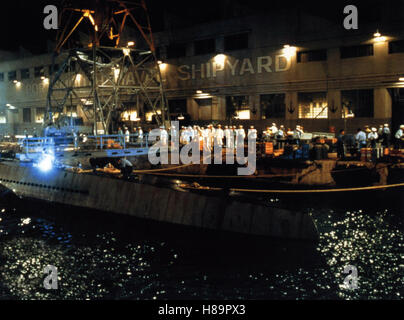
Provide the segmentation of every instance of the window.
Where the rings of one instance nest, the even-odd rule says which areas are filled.
[[[285,94],[269,94],[260,96],[261,116],[262,119],[280,118],[284,118],[285,116]]]
[[[31,108],[24,108],[23,111],[23,122],[26,123],[31,123]]]
[[[77,117],[77,106],[66,106],[66,115],[70,117],[74,117],[73,118]]]
[[[316,61],[326,61],[327,59],[327,50],[323,49],[325,50],[316,50],[310,51],[298,52],[297,57],[297,62],[300,63]]]
[[[341,47],[340,49],[341,59],[352,58],[356,57],[373,56],[374,52],[372,43],[369,45],[364,45],[345,47]]]
[[[59,65],[57,64],[53,65],[54,66],[50,65],[49,68],[49,74],[52,75],[54,74],[52,73],[56,73],[59,69]]]
[[[341,91],[341,97],[343,112],[343,117],[354,117],[358,118],[367,117],[372,118],[374,115],[374,95],[373,90],[350,90],[346,91]]]
[[[0,124],[5,124],[7,123],[7,119],[6,112],[4,111],[0,111]]]
[[[248,33],[244,33],[242,34],[233,35],[229,36],[226,36],[224,40],[224,47],[225,51],[248,49],[249,45],[249,40]]]
[[[8,73],[8,80],[11,81],[17,80],[17,72],[15,71],[11,71],[9,72]]]
[[[138,116],[138,111],[133,109],[131,109],[126,111],[121,114],[121,120],[126,121],[130,121],[135,122],[140,121],[140,118]]]
[[[185,99],[178,99],[176,100],[170,100],[168,101],[170,113],[173,114],[186,114],[187,112],[187,100]]]
[[[195,55],[200,55],[214,53],[216,50],[216,46],[215,39],[204,39],[206,40],[202,40],[196,41],[194,43],[194,50]]]
[[[328,119],[328,109],[327,96],[326,92],[318,92],[316,93],[298,93],[298,103],[299,119]]]
[[[389,42],[389,54],[400,53],[404,53],[404,40],[400,40],[400,41]]]
[[[198,119],[201,120],[211,121],[212,119],[212,109],[213,99],[211,98],[207,98],[205,99],[195,99],[195,100],[198,105]]]
[[[228,119],[236,119],[245,120],[250,119],[249,97],[247,96],[229,96],[227,97],[226,98],[226,114]]]
[[[27,67],[27,69],[23,69],[19,72],[21,72],[21,79],[29,79],[30,77],[30,71]]]
[[[167,58],[170,59],[174,59],[184,57],[186,56],[186,45],[184,44],[172,44],[167,47]]]
[[[45,112],[45,108],[36,108],[36,113],[35,122],[38,123],[43,123],[44,121]]]
[[[34,70],[34,74],[35,78],[40,78],[44,76],[45,76],[45,67],[41,66],[37,67],[35,67]]]
[[[3,82],[4,80],[4,73],[0,73],[0,82]]]

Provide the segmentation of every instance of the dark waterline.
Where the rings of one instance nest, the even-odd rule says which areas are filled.
[[[314,219],[320,235],[317,243],[245,237],[201,231],[75,208],[19,199],[4,193],[0,200],[0,299],[133,299],[137,300],[194,299],[402,299],[404,294],[404,238],[403,217],[399,209],[355,210],[307,209]],[[59,273],[58,291],[48,291],[43,288],[43,269],[48,265],[57,266]],[[342,287],[345,278],[344,269],[348,264],[357,267],[359,275],[358,289],[350,291]]]

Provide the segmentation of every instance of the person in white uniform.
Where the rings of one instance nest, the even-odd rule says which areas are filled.
[[[138,127],[138,135],[139,141],[143,141],[144,136],[143,131],[141,127]]]
[[[228,149],[232,148],[232,132],[230,128],[228,127],[230,126],[225,126],[224,135],[226,139],[226,148],[228,148]]]
[[[128,128],[125,128],[125,142],[128,143],[130,142],[130,132]]]
[[[257,136],[257,131],[254,126],[251,126],[249,130],[248,131],[248,140],[250,141],[255,140],[256,142]],[[254,147],[251,143],[248,143],[248,148],[249,148],[248,152],[251,154],[255,152]]]
[[[218,127],[215,131],[215,142],[217,145],[222,147],[223,145],[224,132],[221,126],[222,125],[218,125]]]
[[[236,130],[236,141],[237,147],[242,148],[244,148],[244,142],[246,135],[245,131],[242,125],[240,125],[238,130]]]
[[[272,126],[270,128],[272,135],[272,136],[276,136],[276,135],[278,131],[277,125],[274,123],[272,123]]]

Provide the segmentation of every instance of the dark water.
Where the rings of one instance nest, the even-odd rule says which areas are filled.
[[[320,233],[319,243],[284,241],[222,235],[154,224],[129,218],[16,199],[9,195],[2,195],[0,202],[0,299],[137,299],[141,300],[188,299],[404,299],[404,238],[403,217],[397,209],[380,210],[334,211],[329,209],[309,210],[315,221]],[[58,290],[45,290],[43,284],[45,276],[43,270],[48,264],[58,267]],[[358,270],[358,289],[348,290],[342,286],[346,276],[343,272],[346,265],[355,266]]]

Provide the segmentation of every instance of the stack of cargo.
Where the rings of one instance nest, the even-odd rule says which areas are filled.
[[[265,153],[264,151],[265,155],[273,155],[274,153],[274,147],[272,142],[268,142],[264,143]]]
[[[361,161],[365,162],[369,162],[373,160],[372,159],[373,149],[371,148],[362,148],[361,151]]]

